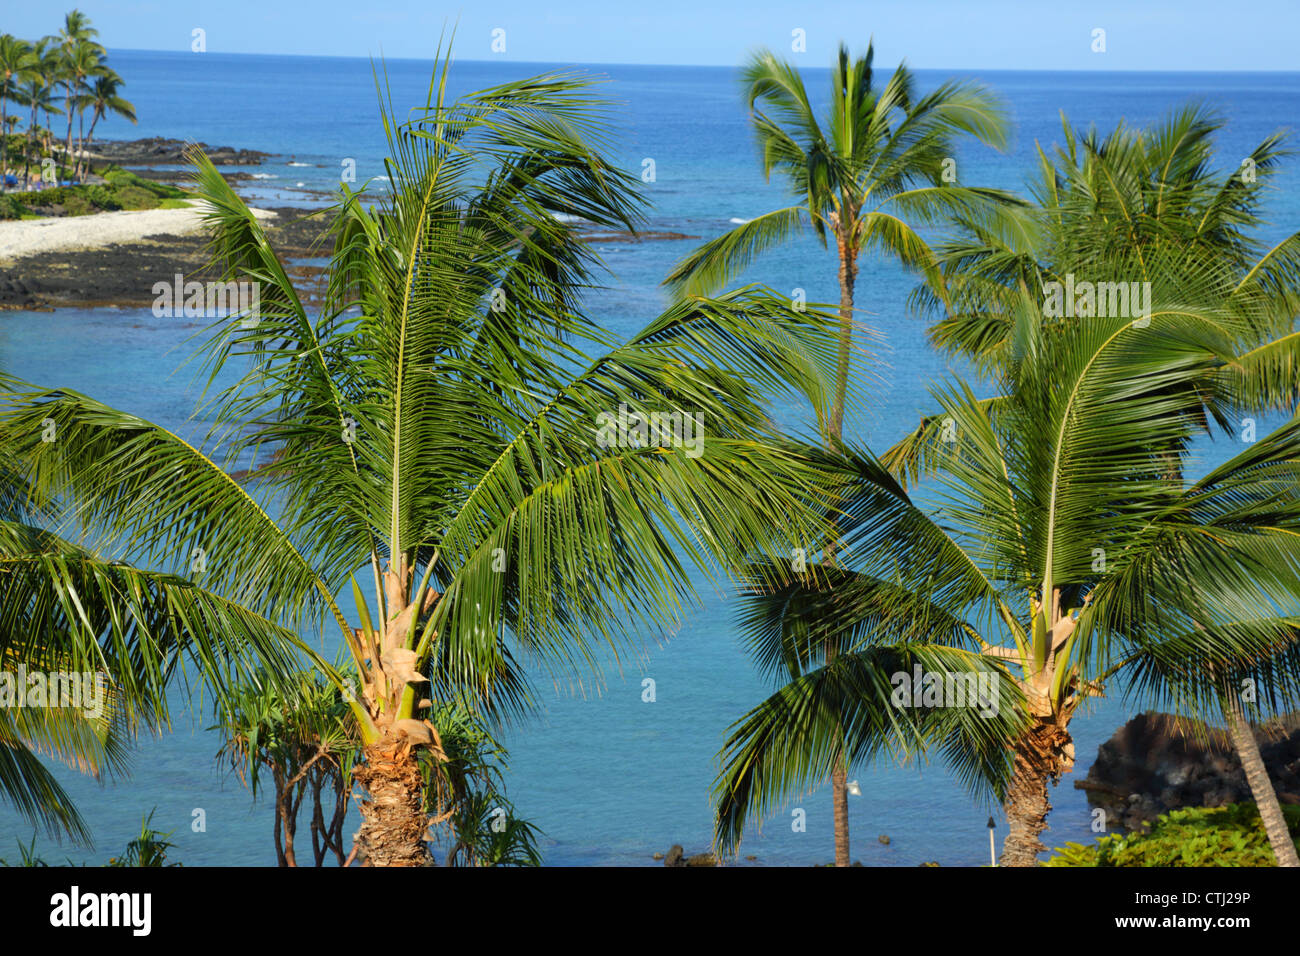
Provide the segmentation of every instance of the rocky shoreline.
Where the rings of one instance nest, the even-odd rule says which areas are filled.
[[[150,307],[155,300],[154,283],[171,280],[177,272],[196,279],[215,278],[207,269],[211,259],[206,234],[173,235],[163,234],[101,248],[44,252],[0,263],[0,309],[42,310],[63,307]],[[272,243],[286,263],[286,268],[309,302],[315,298],[323,269],[299,261],[320,254],[318,245],[325,232],[324,219],[300,208],[268,207],[276,215],[265,224]]]
[[[170,280],[178,272],[200,281],[214,277],[206,268],[210,261],[205,235],[157,233],[93,248],[66,248],[29,254],[19,251],[0,261],[0,310],[40,310],[68,307],[148,307],[154,302],[153,284]],[[328,245],[322,243],[326,227],[324,217],[311,215],[313,209],[261,205],[275,215],[267,224],[270,240],[308,303],[318,298],[324,269],[301,260],[328,254]],[[91,150],[95,160],[116,164],[146,178],[181,186],[189,177],[187,170],[156,167],[185,164],[186,141],[156,137],[124,142],[98,141]],[[256,150],[200,145],[217,166],[264,165],[274,155]],[[596,243],[699,239],[695,236],[669,231],[644,231],[637,234],[592,230],[585,241]],[[233,186],[253,176],[240,170],[222,171]]]
[[[172,138],[154,137],[129,141],[99,141],[94,143],[90,151],[93,160],[107,161],[126,168],[183,164],[187,162],[185,152],[192,145],[199,146],[216,166],[249,165],[261,165],[273,155],[257,150],[227,147],[213,147],[201,142],[193,144],[186,141]]]
[[[1086,791],[1090,805],[1105,810],[1108,826],[1132,831],[1144,829],[1161,814],[1182,807],[1217,807],[1254,800],[1238,758],[1224,731],[1179,719],[1173,715],[1153,712],[1133,717],[1099,748],[1098,755],[1085,780],[1075,781],[1075,788]],[[1281,803],[1300,804],[1300,714],[1291,714],[1255,728],[1255,734],[1266,767]]]

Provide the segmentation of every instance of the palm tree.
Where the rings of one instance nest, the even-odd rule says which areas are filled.
[[[79,153],[74,154],[72,147],[72,132],[74,108],[88,90],[87,79],[97,75],[103,68],[101,61],[103,51],[98,45],[78,39],[61,49],[61,58],[67,128],[65,150],[65,162],[76,176],[81,161]]]
[[[902,63],[880,90],[873,87],[873,45],[855,61],[843,44],[832,70],[828,113],[819,121],[799,72],[767,50],[754,55],[742,75],[765,174],[780,173],[799,202],[760,216],[699,247],[673,270],[666,283],[688,293],[708,292],[723,285],[762,253],[809,225],[825,246],[828,235],[834,239],[839,267],[840,325],[833,406],[823,428],[831,444],[841,437],[851,361],[858,260],[864,252],[877,251],[930,275],[935,271],[934,257],[913,225],[932,225],[955,211],[997,218],[999,206],[1013,201],[1004,192],[948,182],[957,136],[964,133],[1001,149],[1006,145],[1008,125],[1003,108],[987,90],[974,84],[949,82],[922,96],[910,71]],[[832,772],[837,866],[849,866],[846,766],[841,759]]]
[[[4,177],[8,174],[8,142],[10,118],[6,108],[11,100],[17,103],[23,103],[21,85],[33,61],[32,47],[30,43],[16,38],[9,34],[0,35],[0,192],[6,188]]]
[[[934,526],[907,543],[908,530],[881,525],[875,577],[892,588],[873,609],[879,635],[929,619],[941,635],[946,620],[978,622],[978,650],[1013,665],[1033,723],[1012,742],[1016,766],[1004,800],[1009,827],[1003,864],[1033,866],[1050,806],[1046,787],[1074,765],[1070,721],[1083,702],[1116,681],[1133,696],[1171,704],[1192,718],[1223,712],[1225,692],[1251,679],[1271,706],[1294,706],[1300,674],[1300,620],[1293,612],[1300,590],[1295,529],[1300,507],[1293,494],[1300,425],[1296,417],[1197,480],[1185,478],[1190,443],[1205,413],[1221,418],[1235,399],[1233,379],[1220,373],[1235,362],[1234,341],[1249,333],[1249,323],[1228,299],[1211,306],[1218,276],[1210,274],[1197,289],[1174,263],[1178,250],[1165,250],[1171,261],[1151,260],[1153,310],[1144,318],[1101,316],[1063,326],[1043,318],[1043,302],[1026,288],[1010,312],[1012,345],[993,400],[976,398],[973,388],[960,380],[933,392],[944,431],[929,431],[906,450],[937,482]],[[1261,817],[1274,813],[1261,799]]]
[[[1053,165],[1040,151],[1040,176],[1035,188],[1034,227],[1011,237],[965,222],[964,234],[941,249],[947,304],[929,290],[918,291],[915,300],[942,314],[930,333],[936,344],[995,372],[1009,361],[1016,298],[1027,288],[1039,288],[1072,274],[1088,280],[1149,281],[1158,266],[1165,282],[1177,282],[1184,302],[1196,293],[1204,303],[1221,303],[1237,315],[1231,362],[1206,369],[1207,381],[1185,387],[1227,390],[1230,405],[1219,412],[1193,402],[1189,415],[1200,430],[1270,411],[1293,412],[1300,391],[1294,371],[1300,361],[1300,332],[1295,325],[1297,306],[1295,291],[1300,234],[1291,235],[1267,251],[1245,231],[1260,224],[1259,207],[1263,191],[1285,153],[1281,134],[1266,137],[1239,167],[1225,174],[1214,169],[1213,137],[1223,124],[1215,114],[1196,106],[1181,109],[1150,130],[1131,131],[1122,124],[1103,139],[1095,130],[1079,134],[1064,124],[1065,143]],[[1226,695],[1221,710],[1281,859],[1294,857],[1261,756],[1233,693]],[[932,442],[939,420],[933,417],[886,456],[904,476],[925,470],[915,455]],[[1171,450],[1170,474],[1178,474],[1177,452]],[[1002,399],[988,399],[990,409]]]
[[[33,45],[29,71],[26,75],[26,82],[21,91],[23,102],[30,107],[31,112],[28,133],[29,139],[38,158],[42,137],[46,151],[50,149],[50,114],[62,113],[54,99],[53,91],[61,75],[60,60],[57,49],[50,47],[48,37]],[[44,112],[46,119],[44,131],[38,124],[38,111]],[[24,189],[29,185],[28,167],[25,156],[24,179]]]
[[[442,754],[438,727],[429,719],[440,703],[462,702],[489,721],[525,711],[531,699],[524,662],[562,671],[597,666],[600,647],[626,647],[640,625],[671,626],[694,593],[686,567],[735,568],[744,555],[786,553],[792,538],[821,524],[804,505],[818,470],[777,443],[760,390],[797,388],[825,415],[834,318],[752,288],[672,306],[631,340],[616,344],[580,306],[598,262],[570,217],[607,227],[632,226],[638,217],[634,178],[610,166],[590,144],[603,138],[599,109],[577,77],[549,74],[448,101],[444,60],[423,107],[398,123],[389,104],[383,117],[390,147],[387,194],[373,207],[348,190],[334,213],[331,282],[322,314],[309,316],[255,217],[206,158],[195,154],[198,195],[206,204],[216,257],[229,281],[259,283],[258,309],[217,320],[204,359],[213,374],[238,369],[243,378],[208,401],[214,432],[199,443],[65,389],[17,394],[2,426],[38,490],[76,497],[78,521],[88,532],[125,545],[136,562],[170,569],[269,643],[298,640],[298,628],[336,627],[360,686],[313,653],[302,651],[348,698],[363,752],[353,776],[368,792],[356,841],[368,865],[422,865],[428,818],[420,765]],[[214,456],[219,445],[225,465],[253,469],[256,479],[247,491]],[[190,631],[193,640],[217,643],[223,627]],[[631,416],[669,414],[653,432]],[[41,443],[39,424],[50,420],[59,441]],[[346,594],[357,602],[355,624],[340,608]]]
[[[133,104],[119,95],[118,90],[123,84],[120,75],[105,66],[104,71],[96,77],[89,91],[78,99],[78,110],[90,109],[92,113],[92,121],[83,141],[82,148],[88,150],[94,134],[97,122],[110,114],[121,116],[133,123],[137,122]]]
[[[76,172],[79,162],[73,160],[72,137],[73,101],[85,92],[87,78],[97,74],[105,52],[102,46],[92,39],[99,35],[87,15],[75,9],[65,14],[64,24],[58,35],[52,38],[57,43],[61,66],[61,78],[64,88],[65,109],[68,121],[65,155],[65,162]]]
[[[972,793],[1004,794],[1012,768],[1006,741],[1025,731],[1024,694],[1006,672],[1005,663],[966,646],[977,632],[961,619],[916,619],[910,631],[893,618],[883,621],[877,610],[889,590],[904,585],[880,580],[869,590],[872,550],[882,546],[869,532],[883,517],[894,534],[907,530],[912,541],[928,532],[927,520],[885,469],[866,452],[845,448],[842,456],[827,455],[821,459],[827,474],[837,475],[843,510],[835,533],[836,554],[826,554],[797,579],[773,586],[775,568],[756,562],[753,581],[743,598],[742,631],[762,671],[779,679],[780,687],[733,724],[719,759],[722,767],[714,786],[716,806],[715,844],[720,853],[735,854],[751,816],[764,817],[778,802],[797,795],[832,771],[841,756],[859,766],[885,756],[905,763],[939,749]],[[962,688],[960,700],[939,700],[926,707],[919,686],[901,706],[897,693],[918,672]]]

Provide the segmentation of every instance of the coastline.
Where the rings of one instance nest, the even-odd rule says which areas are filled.
[[[210,260],[200,212],[195,204],[188,207],[103,211],[87,215],[56,215],[0,221],[0,311],[84,307],[145,307],[154,303],[153,284],[161,280],[169,281],[178,272],[200,280],[217,277],[208,271]],[[314,300],[323,269],[303,261],[323,254],[326,222],[315,214],[329,205],[319,193],[319,202],[311,207],[263,205],[252,209],[267,228],[271,241],[307,303]],[[91,153],[92,161],[115,164],[141,177],[182,187],[188,178],[188,170],[155,168],[182,163],[186,145],[183,141],[153,137],[139,140],[99,142]],[[698,236],[668,231],[647,230],[636,233],[592,229],[581,234],[588,243],[697,240]],[[217,166],[256,166],[286,157],[259,151],[199,145]],[[236,192],[254,176],[243,170],[222,171]]]

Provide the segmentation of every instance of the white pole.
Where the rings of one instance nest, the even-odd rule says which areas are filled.
[[[996,867],[997,865],[995,847],[994,833],[995,823],[991,816],[988,821],[988,828],[990,844],[990,852],[991,866]]]

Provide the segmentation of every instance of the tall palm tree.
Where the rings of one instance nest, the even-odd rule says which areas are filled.
[[[979,649],[1014,666],[1033,721],[1028,731],[1012,740],[1016,767],[1004,799],[1009,828],[1002,859],[1007,865],[1034,865],[1049,808],[1047,786],[1073,767],[1072,716],[1085,700],[1115,682],[1137,697],[1167,703],[1191,717],[1208,718],[1238,706],[1230,699],[1246,678],[1258,682],[1261,700],[1274,707],[1295,706],[1300,675],[1300,619],[1293,614],[1300,592],[1296,524],[1300,511],[1294,492],[1300,423],[1295,417],[1197,480],[1186,478],[1191,439],[1204,432],[1203,418],[1224,419],[1236,399],[1237,342],[1250,334],[1251,319],[1228,298],[1213,299],[1221,278],[1210,271],[1195,289],[1174,248],[1151,256],[1154,307],[1147,318],[1100,316],[1065,325],[1046,320],[1038,293],[1023,289],[1019,303],[1003,298],[1011,325],[1007,359],[997,370],[996,398],[980,399],[960,380],[934,393],[944,431],[929,429],[891,453],[893,470],[918,469],[936,479],[939,517],[930,536],[879,554],[880,579],[901,587],[879,612],[914,628],[916,619],[980,621]],[[1259,804],[1272,840],[1280,810],[1263,797]],[[1277,842],[1279,863],[1293,861]]]
[[[67,129],[64,155],[66,164],[72,169],[74,177],[80,166],[80,153],[74,153],[72,147],[73,116],[78,102],[82,101],[88,89],[87,80],[102,71],[102,48],[86,40],[76,39],[71,46],[62,47],[61,56],[65,109],[67,116]]]
[[[601,646],[624,647],[642,625],[671,626],[693,593],[687,567],[738,567],[744,555],[787,553],[792,535],[819,532],[820,520],[805,505],[819,471],[778,443],[762,392],[794,387],[825,415],[835,320],[753,288],[674,305],[627,342],[615,343],[581,307],[598,261],[571,218],[611,227],[636,224],[635,179],[609,165],[590,144],[602,142],[599,107],[576,77],[549,74],[449,101],[444,60],[424,106],[399,123],[389,103],[383,118],[390,148],[386,194],[372,207],[348,190],[334,214],[331,281],[322,314],[309,316],[255,217],[206,158],[195,154],[198,194],[206,203],[216,259],[230,281],[259,282],[259,307],[216,321],[205,359],[213,374],[240,370],[240,382],[211,397],[205,411],[216,423],[208,441],[192,443],[135,416],[63,389],[19,394],[2,421],[31,480],[44,493],[76,496],[78,520],[148,566],[164,566],[271,642],[297,640],[298,627],[336,629],[359,678],[357,687],[316,654],[310,659],[348,697],[363,751],[353,776],[368,792],[357,842],[370,865],[417,865],[428,861],[421,764],[440,759],[439,729],[428,719],[440,702],[463,702],[488,719],[525,711],[531,700],[524,662],[561,670],[597,665]],[[612,426],[624,412],[677,414],[670,432]],[[257,479],[247,491],[213,455],[219,444],[227,465],[253,468]],[[59,441],[41,443],[39,424],[50,420]],[[215,625],[191,637],[214,643],[224,631]],[[355,622],[341,610],[347,595],[357,602]],[[684,414],[707,430],[692,438]]]
[[[831,236],[836,248],[840,293],[840,326],[833,405],[823,427],[829,443],[841,438],[851,362],[858,261],[865,252],[879,252],[930,275],[936,269],[933,255],[915,227],[937,223],[955,211],[998,219],[999,206],[1013,202],[1004,192],[947,181],[959,134],[1002,149],[1006,145],[1008,125],[1004,110],[988,90],[974,84],[949,82],[922,96],[911,72],[901,63],[881,89],[874,87],[872,44],[865,55],[853,61],[843,44],[832,67],[829,107],[820,120],[798,71],[769,51],[758,52],[743,70],[743,82],[765,174],[779,173],[787,182],[797,203],[759,216],[704,244],[677,265],[666,281],[670,286],[688,293],[708,292],[723,285],[765,251],[810,226],[824,246]],[[832,772],[837,866],[848,866],[847,767],[841,759]]]
[[[32,44],[8,34],[0,35],[0,192],[6,188],[4,177],[8,174],[8,142],[10,117],[7,108],[10,101],[23,103],[21,86],[33,62]]]
[[[92,122],[84,138],[82,148],[88,150],[99,120],[111,114],[120,116],[135,124],[137,120],[133,104],[121,96],[118,91],[123,84],[120,76],[114,71],[105,67],[102,73],[96,76],[89,90],[78,99],[78,110],[90,109],[92,116]]]
[[[1300,234],[1291,235],[1267,250],[1247,231],[1263,222],[1258,211],[1264,190],[1286,153],[1282,134],[1269,135],[1237,168],[1222,173],[1213,164],[1213,140],[1223,121],[1201,106],[1180,109],[1149,130],[1133,131],[1121,124],[1107,136],[1064,128],[1065,143],[1051,163],[1041,151],[1032,228],[1010,237],[967,222],[962,235],[941,249],[947,303],[927,289],[914,298],[942,315],[930,332],[936,344],[995,371],[1005,366],[1012,351],[1015,303],[1025,288],[1037,289],[1072,274],[1082,280],[1149,281],[1158,268],[1165,283],[1177,282],[1183,301],[1219,302],[1236,314],[1231,362],[1206,369],[1207,382],[1186,383],[1188,389],[1225,390],[1231,401],[1220,411],[1192,402],[1188,412],[1200,430],[1270,411],[1293,412],[1300,394],[1300,332],[1294,319],[1300,309],[1295,290],[1300,271]],[[1273,790],[1252,733],[1241,725],[1245,715],[1231,693],[1221,711],[1281,857],[1294,858]],[[886,456],[904,475],[925,470],[915,454],[930,445],[939,419],[931,419]],[[1178,474],[1177,451],[1171,451],[1170,474]],[[987,399],[990,409],[1002,399]]]
[[[742,633],[762,670],[780,682],[776,690],[733,724],[720,757],[721,770],[715,783],[715,844],[721,853],[735,853],[749,821],[829,775],[842,754],[858,766],[886,756],[905,763],[939,749],[971,792],[1003,795],[1013,767],[1006,742],[1025,731],[1024,694],[1008,676],[1004,661],[982,655],[972,639],[977,631],[959,617],[915,618],[910,629],[879,613],[888,591],[906,584],[876,579],[870,590],[873,555],[889,542],[876,539],[871,529],[881,526],[895,547],[902,532],[914,543],[930,531],[927,519],[903,489],[869,453],[842,446],[834,453],[806,449],[835,480],[841,508],[834,533],[835,553],[826,552],[795,579],[774,585],[776,568],[759,561],[750,567],[754,577],[743,598]],[[921,686],[909,691],[903,707],[896,693],[918,672],[962,688],[960,699],[940,699],[925,707]]]
[[[30,147],[38,160],[41,144],[48,151],[50,147],[50,115],[62,112],[54,99],[54,88],[59,81],[62,71],[58,48],[51,46],[51,38],[44,38],[33,45],[26,81],[21,90],[23,102],[31,109],[28,133]],[[29,185],[29,167],[25,156],[24,177],[24,189]],[[38,124],[38,112],[45,113],[46,123],[43,130]]]
[[[64,88],[65,109],[68,121],[65,160],[75,170],[78,165],[72,158],[71,136],[73,113],[73,100],[85,93],[87,78],[97,73],[105,51],[101,45],[92,38],[98,37],[98,30],[92,26],[89,17],[76,8],[65,14],[64,25],[52,40],[57,43],[61,66],[61,78]]]

